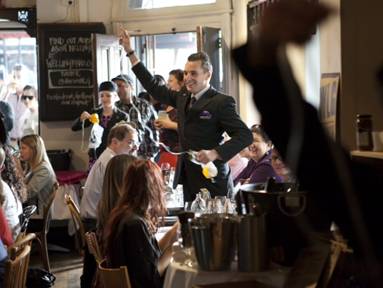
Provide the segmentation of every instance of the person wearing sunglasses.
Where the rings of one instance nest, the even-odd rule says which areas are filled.
[[[11,105],[14,115],[14,120],[13,127],[9,134],[12,146],[17,147],[19,141],[23,136],[31,134],[38,134],[38,112],[37,91],[33,86],[25,85],[20,95],[16,93],[7,99],[7,102]]]
[[[23,135],[36,134],[38,134],[38,124],[39,122],[38,113],[37,91],[33,86],[26,85],[23,90],[23,95],[22,93],[21,99],[22,103],[27,107],[27,110],[25,120],[23,124]]]

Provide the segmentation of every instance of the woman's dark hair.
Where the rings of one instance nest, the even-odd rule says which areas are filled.
[[[172,75],[176,78],[179,83],[182,83],[184,79],[184,71],[180,69],[174,69],[169,72],[169,75]]]
[[[261,136],[265,142],[269,143],[270,142],[271,144],[271,141],[269,137],[264,131],[262,128],[263,127],[259,124],[255,124],[251,126],[251,132],[254,133],[255,133]]]
[[[154,80],[155,79],[158,84],[158,85],[162,86],[166,85],[166,81],[165,81],[164,77],[158,74],[154,74],[156,75],[153,75]]]
[[[154,233],[156,229],[156,225],[158,221],[158,217],[164,215],[166,211],[163,197],[164,187],[161,170],[156,164],[149,160],[138,159],[132,162],[128,169],[124,179],[123,193],[116,206],[112,211],[106,226],[104,227],[105,231],[104,236],[104,246],[106,249],[106,254],[110,251],[114,244],[114,240],[115,236],[118,232],[119,224],[125,217],[129,217],[135,214],[145,219],[149,227],[150,232]]]
[[[135,156],[125,154],[121,154],[113,157],[108,163],[106,167],[102,190],[101,198],[98,204],[97,213],[98,213],[97,222],[97,230],[102,231],[105,224],[106,223],[112,209],[116,206],[118,201],[123,193],[122,188],[124,181],[126,172],[131,164],[136,158]]]

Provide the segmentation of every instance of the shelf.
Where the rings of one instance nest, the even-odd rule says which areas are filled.
[[[383,159],[383,152],[365,151],[353,150],[355,151],[351,151],[351,155],[354,156],[361,157],[374,158],[379,159]]]

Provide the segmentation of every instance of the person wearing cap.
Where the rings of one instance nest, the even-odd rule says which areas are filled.
[[[104,128],[100,146],[95,149],[89,149],[88,153],[90,158],[90,163],[93,163],[101,154],[105,149],[107,145],[108,134],[114,125],[122,121],[129,121],[129,115],[116,107],[115,104],[118,98],[117,91],[117,86],[114,82],[110,81],[105,81],[100,84],[98,89],[101,106],[93,110],[89,113],[88,111],[83,111],[81,115],[74,122],[72,126],[72,130],[75,131],[81,130],[84,123],[84,127],[88,127],[92,124],[89,120],[92,114],[96,113],[100,121],[99,125]]]
[[[153,158],[159,152],[159,148],[157,142],[159,139],[158,131],[154,128],[154,122],[157,117],[157,114],[152,105],[145,100],[135,96],[133,92],[133,81],[131,77],[126,74],[120,74],[111,80],[118,85],[118,95],[120,99],[115,105],[121,110],[125,112],[129,115],[131,121],[136,124],[137,129],[139,132],[139,137],[141,141],[141,144],[138,150],[138,155],[145,158]]]

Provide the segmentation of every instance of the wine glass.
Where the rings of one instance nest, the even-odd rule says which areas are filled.
[[[166,162],[163,162],[160,167],[162,172],[164,182],[166,186],[168,186],[170,182],[171,167],[170,163]]]
[[[190,201],[188,201],[184,203],[184,210],[187,211],[192,211],[191,206],[192,208],[192,202]]]

